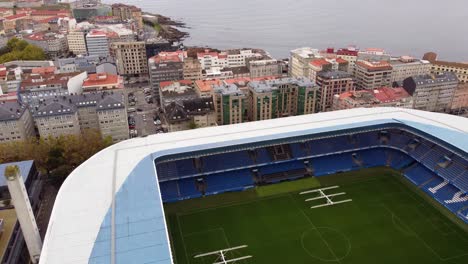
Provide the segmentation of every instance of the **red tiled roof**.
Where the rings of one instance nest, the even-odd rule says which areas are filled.
[[[336,61],[338,63],[348,63],[348,61],[344,59],[340,58],[337,58]]]
[[[57,68],[53,66],[49,66],[47,67],[42,67],[34,68],[32,69],[32,73],[46,74],[47,73],[53,73],[55,72]]]
[[[310,64],[317,67],[321,67],[325,65],[331,64],[331,63],[324,59],[315,59],[311,61]]]
[[[154,56],[151,58],[150,59],[154,60],[155,63],[174,62],[180,62],[182,61],[179,56],[175,55],[169,55],[167,56],[159,54],[159,55]]]
[[[410,96],[404,88],[400,87],[391,88],[387,87],[380,87],[382,88],[374,89],[374,95],[379,101],[384,102],[389,102],[398,101],[404,98],[406,98]]]
[[[117,75],[105,73],[100,73],[96,74],[89,74],[87,79],[85,79],[82,86],[84,87],[95,86],[109,85],[114,84],[118,84],[119,82],[119,76]]]
[[[28,16],[28,15],[23,13],[21,14],[12,15],[5,17],[5,20],[12,20],[22,18],[24,18]]]
[[[200,58],[207,56],[218,57],[219,55],[220,54],[216,52],[204,51],[206,52],[201,52],[197,53],[197,57]]]
[[[358,55],[358,51],[357,50],[341,49],[336,52],[337,55],[352,56],[356,56]]]
[[[198,88],[201,92],[208,92],[212,91],[212,86],[215,85],[221,85],[222,81],[218,79],[213,79],[211,80],[201,80],[195,81],[195,83]]]

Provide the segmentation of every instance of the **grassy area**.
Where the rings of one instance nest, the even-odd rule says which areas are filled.
[[[314,177],[309,177],[293,181],[289,181],[276,184],[269,185],[257,187],[256,190],[258,197],[264,197],[297,191],[307,189],[317,188],[320,186],[320,182]]]
[[[169,204],[165,206],[175,260],[179,264],[214,263],[215,259],[208,257],[194,260],[193,255],[245,244],[249,246],[235,253],[229,253],[230,258],[246,255],[253,255],[252,259],[236,263],[336,263],[340,264],[373,263],[468,263],[468,234],[460,226],[449,220],[443,211],[439,210],[407,186],[398,177],[395,171],[379,168],[316,178],[322,186],[339,185],[338,189],[326,191],[329,193],[345,192],[347,194],[331,198],[335,201],[352,198],[352,202],[331,206],[311,209],[311,205],[322,204],[322,199],[306,203],[305,198],[310,198],[317,194],[299,195],[297,190],[288,193],[287,190],[294,190],[290,184],[278,184],[285,189],[266,188],[268,197],[260,197],[254,189],[239,193],[230,193]],[[294,186],[300,188],[300,184]]]

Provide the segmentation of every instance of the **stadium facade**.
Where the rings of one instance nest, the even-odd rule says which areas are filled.
[[[241,190],[257,185],[310,175],[321,176],[338,172],[377,166],[388,166],[403,171],[407,179],[423,190],[467,224],[468,222],[468,119],[449,115],[407,109],[386,108],[354,109],[209,128],[156,135],[124,141],[99,152],[72,172],[60,189],[53,210],[43,247],[40,264],[69,263],[173,263],[168,232],[163,209],[163,203],[223,192]]]

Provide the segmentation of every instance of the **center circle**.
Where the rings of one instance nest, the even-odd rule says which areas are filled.
[[[333,228],[327,227],[314,227],[316,228],[311,228],[303,232],[301,236],[301,244],[303,248],[307,253],[311,257],[323,261],[328,262],[339,261],[343,259],[348,256],[351,251],[351,243],[349,239],[345,234],[338,230]]]

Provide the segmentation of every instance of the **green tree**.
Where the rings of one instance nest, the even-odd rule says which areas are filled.
[[[18,60],[43,60],[47,58],[43,50],[39,47],[33,45],[23,40],[20,40],[16,38],[11,38],[8,42],[4,51],[0,57],[0,63],[4,63],[9,61]]]

